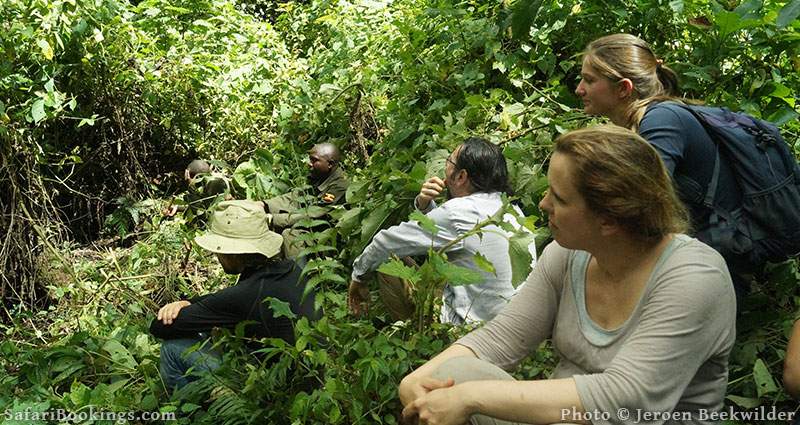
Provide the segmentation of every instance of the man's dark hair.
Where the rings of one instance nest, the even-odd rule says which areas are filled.
[[[455,165],[457,169],[462,169],[466,171],[472,185],[476,192],[498,192],[511,193],[508,181],[508,172],[505,158],[500,147],[491,143],[485,139],[477,137],[470,137],[463,142],[457,154]]]
[[[200,174],[211,173],[211,166],[207,161],[203,160],[196,159],[196,160],[191,161],[187,167],[190,177],[193,178]]]

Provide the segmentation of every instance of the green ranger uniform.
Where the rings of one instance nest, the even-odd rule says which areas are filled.
[[[184,196],[185,207],[179,209],[192,213],[186,218],[190,222],[194,222],[196,217],[201,221],[205,221],[206,212],[210,210],[213,205],[222,200],[231,193],[231,186],[229,178],[223,174],[214,172],[196,175],[189,183],[187,192]]]
[[[318,219],[324,217],[329,211],[328,206],[340,204],[344,202],[346,190],[349,185],[349,181],[343,170],[337,165],[323,181],[313,186],[313,195],[306,194],[304,190],[296,190],[264,201],[265,207],[272,216],[271,226],[275,229],[284,229],[282,233],[284,240],[284,254],[289,258],[295,257],[304,247],[302,243],[295,243],[295,239],[308,231],[307,229],[291,228],[301,221],[307,219]]]

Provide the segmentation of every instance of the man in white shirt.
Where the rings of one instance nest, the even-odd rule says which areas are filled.
[[[415,208],[434,221],[438,229],[435,235],[425,230],[416,221],[407,221],[379,232],[354,263],[347,304],[354,313],[359,314],[367,309],[369,296],[366,278],[393,254],[402,257],[425,254],[430,248],[440,249],[474,228],[476,224],[495,214],[502,206],[501,193],[508,193],[508,174],[505,159],[500,148],[481,138],[471,137],[453,151],[447,159],[444,180],[435,176],[426,181],[415,201]],[[446,285],[443,290],[443,302],[440,321],[457,324],[491,320],[516,292],[511,280],[512,272],[506,233],[496,226],[486,226],[481,236],[475,235],[465,238],[447,249],[447,258],[453,264],[478,271],[485,277],[482,282],[461,286]],[[397,304],[386,299],[387,291],[382,288],[381,294],[393,319],[408,318],[408,307],[401,313],[390,307]],[[474,259],[477,252],[492,263],[496,273],[489,273],[478,268]],[[434,200],[446,190],[449,199],[439,207]],[[505,219],[516,226],[509,214]],[[385,279],[381,279],[381,286],[387,285]]]

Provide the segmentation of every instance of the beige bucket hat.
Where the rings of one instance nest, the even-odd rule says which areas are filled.
[[[243,200],[221,201],[213,211],[208,230],[194,239],[199,246],[211,252],[225,254],[240,254],[259,253],[269,258],[273,257],[280,252],[283,241],[282,236],[269,229],[268,218],[262,203]]]

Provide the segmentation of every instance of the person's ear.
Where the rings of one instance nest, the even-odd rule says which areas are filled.
[[[470,183],[469,182],[469,176],[467,171],[463,169],[459,170],[456,176],[458,183],[462,185]]]
[[[624,78],[617,83],[618,90],[618,94],[620,99],[625,99],[629,97],[633,94],[634,89],[634,85],[632,81],[628,78]]]
[[[617,221],[609,218],[600,218],[600,232],[602,236],[611,236],[616,234],[620,232],[622,228]]]

